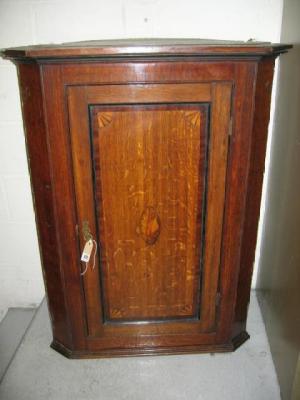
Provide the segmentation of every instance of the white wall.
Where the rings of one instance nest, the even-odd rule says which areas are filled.
[[[0,48],[20,45],[92,39],[132,37],[194,37],[245,40],[252,38],[264,41],[279,41],[282,11],[282,0],[204,0],[83,0],[0,0]],[[15,67],[7,61],[0,60],[0,275],[0,319],[8,307],[37,305],[44,294],[39,256],[25,152],[22,124]]]
[[[275,367],[280,385],[282,400],[300,399],[300,315],[299,311],[300,297],[300,209],[299,205],[300,195],[299,175],[300,167],[300,119],[299,115],[300,105],[300,77],[299,73],[300,59],[300,0],[284,0],[281,36],[282,42],[291,42],[295,47],[280,59],[278,77],[278,89],[276,95],[276,106],[272,139],[270,143],[270,164],[266,188],[265,216],[262,225],[261,255],[259,261],[259,268],[257,288],[261,290],[261,307]]]

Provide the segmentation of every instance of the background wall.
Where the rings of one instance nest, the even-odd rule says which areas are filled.
[[[77,0],[73,1],[61,0],[0,0],[0,48],[20,45],[80,40],[108,38],[137,37],[193,37],[247,40],[251,38],[258,40],[277,42],[280,37],[282,10],[282,0],[212,0],[208,1],[200,0]],[[0,258],[0,320],[8,307],[37,305],[43,297],[44,290],[43,286],[26,159],[16,74],[14,66],[7,61],[0,60],[0,241],[1,245]]]
[[[264,223],[262,227],[261,254],[258,273],[257,287],[262,290],[261,302],[264,319],[272,353],[282,393],[283,400],[290,400],[294,380],[294,399],[300,399],[300,314],[299,309],[300,299],[300,193],[299,177],[300,167],[300,30],[299,20],[300,14],[300,0],[284,0],[281,41],[294,43],[294,48],[287,54],[281,58],[278,76],[279,78],[272,139],[270,143],[270,165],[266,190],[266,202]]]

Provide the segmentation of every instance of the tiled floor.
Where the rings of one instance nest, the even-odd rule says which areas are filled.
[[[255,295],[253,293],[250,307],[248,329],[251,339],[235,352],[230,354],[147,357],[120,358],[92,360],[69,360],[49,348],[51,337],[48,314],[45,304],[40,308],[6,374],[0,387],[0,400],[50,400],[100,400],[201,400],[280,400],[279,389],[263,323]]]

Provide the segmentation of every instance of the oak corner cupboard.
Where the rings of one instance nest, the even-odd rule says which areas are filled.
[[[206,41],[194,39],[98,41],[14,48],[1,51],[3,56],[12,60],[17,66],[44,278],[53,333],[52,347],[69,358],[226,351],[232,351],[248,339],[246,320],[259,214],[274,62],[279,54],[287,51],[290,45],[249,42]]]

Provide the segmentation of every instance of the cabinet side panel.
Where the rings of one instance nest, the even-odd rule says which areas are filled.
[[[235,333],[244,329],[246,324],[247,310],[250,297],[250,291],[257,236],[257,232],[260,210],[261,197],[265,160],[265,155],[269,120],[270,116],[270,104],[274,66],[274,58],[269,58],[262,61],[258,64],[255,97],[251,151],[247,193],[245,217],[242,242],[240,270],[237,294],[237,300],[235,314]]]
[[[51,177],[49,164],[46,131],[43,108],[43,101],[39,66],[35,64],[20,63],[18,66],[18,73],[24,126],[29,167],[30,171],[36,222],[37,226],[42,265],[43,274],[49,311],[52,323],[53,336],[63,344],[68,345],[70,341],[68,333],[68,326],[64,295],[60,270],[55,230],[55,221],[53,209]]]
[[[228,340],[232,334],[232,325],[235,318],[235,306],[238,295],[237,293],[241,252],[241,243],[242,239],[245,214],[245,208],[248,183],[247,179],[249,171],[250,161],[251,135],[252,129],[254,98],[254,94],[256,71],[257,66],[255,62],[244,62],[235,65],[235,73],[234,92],[232,100],[232,133],[229,132],[229,150],[226,186],[225,213],[225,217],[223,229],[222,256],[220,286],[220,293],[221,297],[219,310],[220,314],[220,323],[223,327],[223,331],[220,335],[220,342]]]

